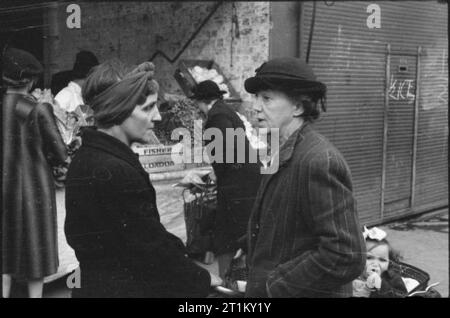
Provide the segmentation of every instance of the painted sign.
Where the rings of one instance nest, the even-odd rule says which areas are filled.
[[[139,159],[141,163],[145,170],[149,173],[164,172],[171,171],[184,170],[185,168],[184,163],[175,163],[172,159],[172,150],[173,146],[151,145],[146,146],[138,146],[133,148],[133,151],[139,155]],[[182,156],[183,155],[182,148],[179,148],[179,155]]]

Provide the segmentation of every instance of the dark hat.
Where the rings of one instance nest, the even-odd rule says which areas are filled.
[[[316,80],[316,77],[311,67],[303,61],[297,58],[289,57],[285,57],[281,58],[276,58],[262,64],[256,71],[256,76],[247,79],[244,84],[246,91],[250,93],[255,93],[260,90],[269,88],[277,85],[289,85],[299,87],[309,87],[321,83]]]
[[[72,75],[74,79],[85,78],[91,69],[93,67],[98,65],[99,63],[97,58],[92,52],[88,51],[81,51],[77,53],[75,62],[73,67],[72,74]]]
[[[9,48],[4,52],[3,59],[3,73],[2,77],[6,85],[18,86],[27,84],[33,77],[38,75],[43,72],[43,67],[39,61],[30,53],[26,51],[19,49],[13,48]]]
[[[227,92],[225,91],[220,90],[218,86],[214,81],[210,80],[206,80],[206,81],[201,82],[198,84],[192,89],[193,95],[190,96],[191,99],[201,100],[219,98],[224,94]]]

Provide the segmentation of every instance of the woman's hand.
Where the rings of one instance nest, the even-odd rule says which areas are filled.
[[[218,276],[215,275],[210,272],[211,280],[211,286],[214,287],[219,286],[223,284],[223,280]]]
[[[215,184],[217,181],[217,179],[215,174],[213,170],[209,173],[209,176],[210,180],[214,182]]]

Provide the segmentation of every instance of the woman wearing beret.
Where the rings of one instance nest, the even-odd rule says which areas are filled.
[[[44,69],[36,58],[27,52],[9,47],[3,57],[3,80],[6,90],[3,99],[2,113],[3,117],[3,207],[2,223],[3,273],[3,297],[10,297],[12,278],[28,281],[29,297],[42,297],[43,278],[56,273],[58,266],[57,223],[54,182],[51,167],[63,164],[67,158],[66,147],[57,129],[52,106],[47,103],[38,103],[29,93]]]
[[[311,68],[298,58],[276,58],[265,63],[256,71],[256,75],[245,81],[245,90],[255,95],[254,107],[259,127],[279,130],[280,148],[273,161],[279,166],[271,170],[276,173],[263,175],[261,183],[250,218],[248,230],[248,253],[247,258],[249,270],[246,293],[246,297],[352,297],[352,280],[359,276],[365,265],[365,244],[361,233],[352,186],[351,173],[343,156],[328,140],[314,129],[312,123],[320,115],[320,104],[324,110],[326,86],[317,80]]]
[[[217,129],[221,132],[223,145],[221,154],[215,150],[212,165],[217,181],[217,212],[214,220],[213,239],[213,248],[218,261],[218,266],[220,277],[225,278],[234,255],[244,241],[250,212],[253,205],[260,180],[260,165],[256,162],[251,162],[251,151],[256,156],[256,149],[251,146],[249,140],[245,134],[245,126],[238,113],[228,104],[223,101],[223,95],[226,91],[221,91],[216,83],[210,80],[206,80],[195,86],[191,97],[199,108],[207,117],[205,125],[205,131],[209,129]],[[239,131],[243,133],[236,139],[241,140],[240,136],[244,137],[243,149],[238,148],[239,143],[234,141],[234,137],[228,135],[227,129],[239,135]],[[233,162],[227,161],[231,154]],[[206,145],[212,142],[207,140]],[[229,147],[234,143],[234,148]],[[238,160],[242,157],[243,161]]]
[[[156,194],[148,175],[141,165],[136,154],[129,147],[134,142],[148,143],[149,132],[160,118],[157,105],[158,83],[153,79],[154,65],[147,62],[128,74],[121,63],[108,61],[96,67],[88,77],[83,88],[83,98],[93,109],[97,128],[86,128],[82,135],[82,143],[69,168],[66,187],[66,207],[67,215],[65,229],[69,244],[74,248],[81,267],[81,287],[73,290],[73,297],[206,297],[211,287],[222,282],[187,257],[184,245],[180,239],[167,231],[161,223],[156,203]]]

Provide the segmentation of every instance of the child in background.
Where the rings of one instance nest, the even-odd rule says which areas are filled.
[[[407,297],[408,291],[404,279],[397,273],[392,270],[390,264],[399,261],[400,257],[399,253],[392,248],[386,238],[387,234],[382,230],[375,227],[368,230],[365,226],[363,235],[366,241],[367,255],[366,268],[359,278],[353,281],[353,297],[359,297],[382,298],[398,298]]]

